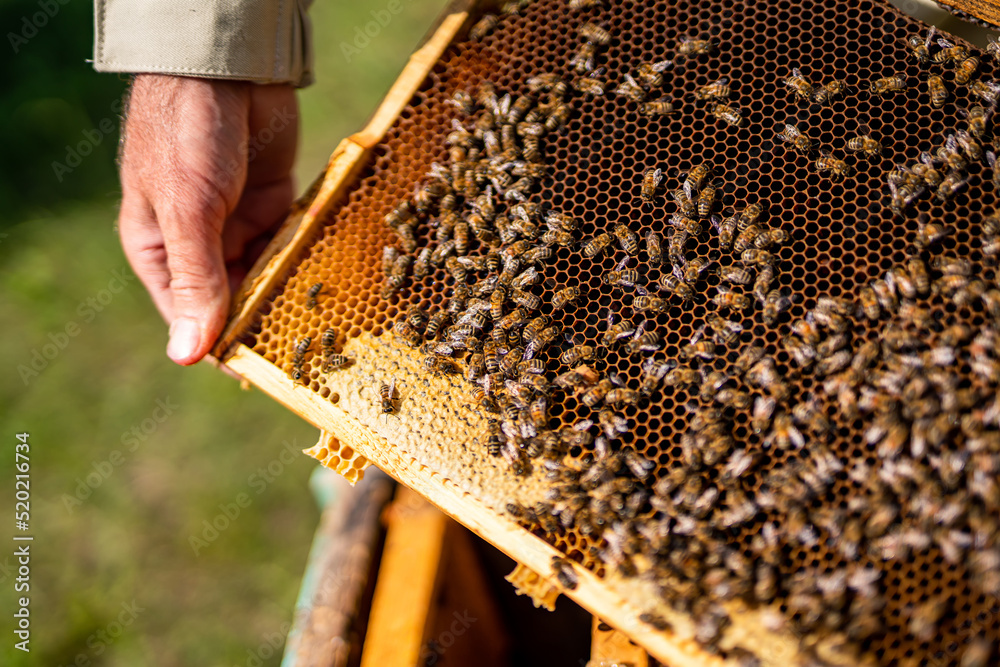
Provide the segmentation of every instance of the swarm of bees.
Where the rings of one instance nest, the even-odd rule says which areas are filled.
[[[679,178],[665,163],[645,165],[633,191],[646,210],[663,198],[677,207],[643,235],[629,219],[582,221],[542,200],[538,193],[547,176],[544,146],[570,119],[574,93],[622,96],[651,116],[672,112],[673,104],[658,96],[671,61],[631,63],[618,84],[608,84],[599,59],[615,38],[598,19],[582,24],[568,79],[545,72],[529,78],[524,95],[501,94],[491,82],[453,96],[458,114],[447,137],[448,160],[433,166],[418,189],[384,218],[398,239],[382,253],[384,299],[423,281],[445,275],[450,288],[443,303],[410,308],[391,328],[397,340],[421,353],[428,373],[465,379],[489,423],[483,450],[519,476],[539,471],[549,486],[544,500],[529,506],[511,502],[505,510],[521,523],[554,539],[572,529],[591,538],[588,555],[624,576],[641,576],[655,583],[669,605],[692,616],[697,641],[716,647],[729,621],[723,601],[788,605],[786,624],[802,636],[819,631],[835,644],[846,665],[859,658],[857,646],[884,631],[885,585],[879,561],[937,548],[949,564],[966,564],[978,589],[1000,596],[1000,398],[1000,288],[995,267],[1000,250],[1000,216],[983,216],[978,263],[948,254],[944,244],[954,230],[924,216],[910,240],[909,255],[851,294],[807,296],[781,288],[781,251],[798,230],[767,224],[776,213],[758,202],[726,209],[722,168],[699,162]],[[892,210],[901,216],[925,192],[945,202],[969,182],[971,164],[987,160],[1000,190],[997,151],[984,148],[1000,84],[974,80],[980,64],[968,51],[931,35],[910,40],[914,56],[928,67],[953,67],[953,84],[966,86],[979,103],[968,110],[968,127],[947,133],[939,147],[887,172]],[[677,437],[681,457],[666,470],[631,446],[634,416],[663,392],[685,407],[687,428]],[[777,137],[835,180],[851,176],[854,167],[819,147],[800,119],[779,127]],[[848,91],[842,80],[814,84],[797,68],[782,82],[799,102],[828,107]],[[730,80],[721,77],[691,93],[712,115],[738,128],[744,120],[730,102]],[[934,636],[948,609],[934,597],[906,610],[905,632],[922,642]],[[555,284],[546,271],[554,258],[605,263],[599,284]],[[863,421],[863,444],[880,463],[840,459],[830,443],[839,427]],[[602,302],[596,338],[584,341],[558,323],[562,312],[590,308]],[[671,355],[663,315],[699,307],[704,323],[685,334]],[[886,146],[862,124],[840,147],[877,164]],[[835,559],[823,569],[787,570],[787,551],[828,546]],[[934,299],[983,315],[985,325],[973,330],[957,315],[944,321],[929,314]],[[910,80],[895,74],[867,83],[868,93],[879,98],[909,89]],[[677,45],[673,63],[712,52],[718,47],[712,41],[687,37]],[[573,564],[556,557],[550,574],[565,589],[579,585]],[[390,415],[399,407],[394,384],[380,383],[378,410]],[[996,647],[973,641],[966,649],[968,665],[986,664]],[[927,77],[932,105],[944,106],[950,93],[943,76]],[[764,325],[781,332],[775,345],[749,344],[747,332]],[[552,409],[568,399],[583,408],[556,428]],[[719,251],[692,257],[691,242],[715,233]],[[846,479],[858,492],[840,505],[825,502]],[[292,371],[301,374],[312,340],[297,342]],[[323,337],[320,356],[334,369],[342,361]],[[743,529],[752,532],[748,555],[731,538]],[[650,611],[642,621],[659,628],[670,625]],[[575,10],[602,4],[570,1]],[[639,371],[624,374],[622,359]]]
[[[960,112],[968,120],[964,129],[955,128],[945,134],[943,144],[934,149],[921,153],[917,161],[908,165],[896,165],[894,170],[887,175],[891,209],[900,216],[925,193],[930,193],[941,202],[946,201],[967,186],[971,177],[969,169],[985,160],[992,170],[995,187],[1000,187],[1000,174],[995,167],[995,151],[984,150],[983,143],[989,139],[991,120],[1000,99],[1000,82],[974,78],[980,66],[980,58],[969,53],[968,49],[942,38],[935,39],[936,32],[932,27],[924,40],[918,35],[911,36],[908,44],[915,59],[924,67],[954,67],[953,81],[957,85],[966,87],[970,96],[979,102]],[[928,90],[932,105],[942,108],[950,95],[943,75],[935,73],[928,76]],[[996,58],[996,41],[991,39],[988,52]]]

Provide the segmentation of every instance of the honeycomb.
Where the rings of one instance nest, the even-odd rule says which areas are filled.
[[[907,42],[928,28],[880,2],[583,3],[583,9],[541,0],[502,17],[477,40],[453,43],[381,141],[342,204],[332,208],[241,341],[310,391],[348,411],[369,428],[548,541],[570,559],[647,606],[641,622],[697,640],[704,649],[736,664],[782,663],[766,646],[767,632],[790,634],[801,646],[800,664],[989,664],[1000,632],[995,556],[997,500],[981,477],[994,451],[996,379],[982,381],[994,360],[971,335],[927,364],[946,365],[967,402],[963,416],[987,415],[986,435],[952,423],[936,443],[933,484],[918,486],[888,444],[894,412],[850,408],[851,391],[874,401],[869,384],[839,392],[822,363],[798,363],[807,336],[817,348],[845,329],[853,356],[868,342],[895,345],[904,353],[874,361],[870,375],[888,382],[893,363],[945,347],[949,328],[962,324],[975,334],[996,318],[987,215],[997,204],[985,159],[962,168],[969,179],[942,201],[921,188],[901,206],[887,186],[902,165],[915,166],[967,120],[965,110],[984,101],[954,82],[956,68],[931,66],[913,57]],[[449,165],[447,136],[464,117],[450,100],[490,80],[499,94],[525,95],[530,77],[548,73],[573,82],[572,60],[586,40],[578,31],[588,20],[610,31],[610,43],[596,52],[597,77],[610,82],[604,95],[568,92],[572,111],[563,129],[543,137],[546,173],[529,198],[581,221],[573,243],[555,248],[532,292],[568,337],[542,353],[548,379],[569,369],[558,358],[572,345],[590,344],[603,351],[590,365],[625,389],[640,390],[655,360],[666,371],[693,370],[695,383],[662,383],[647,397],[619,408],[629,430],[601,444],[601,435],[573,447],[553,466],[538,458],[514,467],[487,452],[491,418],[461,376],[436,376],[422,370],[423,355],[399,343],[390,330],[414,306],[434,314],[454,296],[455,278],[442,266],[390,293],[383,292],[382,251],[401,242],[381,220],[424,188],[433,164]],[[602,533],[551,517],[570,487],[558,467],[588,469],[608,458],[601,448],[633,453],[655,466],[648,476],[624,466],[613,475],[645,494],[630,523]],[[717,299],[724,281],[716,269],[740,269],[739,258],[719,241],[722,226],[754,205],[761,206],[761,225],[789,237],[774,246],[773,298],[762,307],[749,285],[729,287],[734,302]],[[679,270],[703,261],[715,264],[689,280],[693,295],[656,289],[673,275],[669,263],[650,262],[644,239],[650,230],[675,240],[675,193],[701,164],[710,164],[714,175],[692,191],[717,183],[716,204],[680,250]],[[726,401],[773,396],[773,390],[748,380],[740,358],[756,345],[788,388],[767,427],[756,432],[752,408]],[[640,64],[674,60],[659,91],[676,111],[648,117],[637,103],[613,92]],[[903,529],[916,522],[909,498],[925,494],[935,510],[975,481],[978,495],[930,539]],[[662,340],[644,355],[600,344],[610,324],[625,319],[646,320]],[[557,390],[549,406],[549,430],[562,432],[597,416],[577,392]],[[667,302],[661,312],[637,313],[638,288],[606,281],[609,272],[638,267],[645,291]],[[637,235],[641,250],[625,254],[617,241],[590,258],[585,243],[621,223]],[[753,512],[721,529],[693,521],[699,502],[717,502],[708,512],[737,512],[737,498],[752,501]],[[796,98],[793,68],[815,87],[842,80],[847,90],[821,104]],[[736,127],[695,94],[725,76]],[[935,285],[900,300],[909,273],[892,273],[917,259]],[[731,440],[721,461],[709,461],[705,435],[722,424]],[[932,104],[925,79],[942,73],[950,96],[941,108]],[[848,138],[869,133],[881,146],[871,157],[850,152]],[[553,295],[574,284],[584,296],[565,309],[551,309]],[[874,95],[870,81],[902,76],[904,91]],[[678,56],[685,39],[712,40],[711,53]],[[703,355],[719,317],[739,325]],[[434,246],[435,231],[425,218],[415,230],[416,247]],[[726,467],[739,452],[754,461],[744,473],[728,476]],[[988,82],[997,72],[984,54],[974,79]],[[796,150],[788,124],[810,139],[813,150]],[[325,373],[327,351],[354,361]],[[662,177],[650,199],[642,186],[656,168]],[[877,581],[876,603],[861,593],[867,576]],[[874,318],[863,315],[866,295],[880,298]],[[942,262],[953,257],[969,263],[955,273]],[[841,314],[828,298],[853,304]],[[861,547],[845,548],[854,529]]]
[[[333,470],[342,476],[353,486],[363,479],[365,470],[370,466],[370,462],[356,452],[348,445],[342,443],[328,433],[323,431],[317,444],[302,451],[307,455],[316,460],[326,467]]]

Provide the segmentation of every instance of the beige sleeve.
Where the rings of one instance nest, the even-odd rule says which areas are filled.
[[[311,35],[307,11],[312,0],[95,0],[95,31],[94,68],[102,72],[159,73],[211,78],[224,78],[266,83],[288,82],[300,87],[312,83]]]

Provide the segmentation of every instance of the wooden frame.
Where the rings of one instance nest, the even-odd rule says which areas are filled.
[[[573,590],[562,590],[550,577],[552,559],[562,554],[503,515],[496,512],[451,481],[397,450],[391,443],[362,424],[343,409],[306,388],[290,382],[284,372],[238,340],[253,326],[257,312],[293,267],[301,251],[311,242],[328,211],[344,200],[361,170],[368,164],[372,148],[378,144],[451,43],[469,23],[477,2],[462,0],[450,8],[433,33],[414,54],[364,129],[340,142],[322,175],[294,207],[285,223],[237,292],[228,324],[212,352],[218,360],[318,428],[349,445],[357,453],[424,498],[554,586],[596,616],[624,634],[658,660],[673,667],[701,667],[724,664],[720,657],[706,653],[691,639],[683,639],[669,631],[659,630],[639,618],[645,610],[624,594],[608,586],[592,572],[575,566],[578,584]],[[773,637],[763,636],[752,639],[773,664],[789,664],[798,651],[795,641],[772,642]]]

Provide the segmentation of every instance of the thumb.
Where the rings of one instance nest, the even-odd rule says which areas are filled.
[[[230,297],[222,248],[221,234],[227,211],[221,197],[208,196],[203,198],[189,196],[181,208],[169,206],[162,224],[163,233],[169,271],[173,318],[171,322],[167,355],[178,364],[189,365],[198,361],[208,352],[224,326]]]

